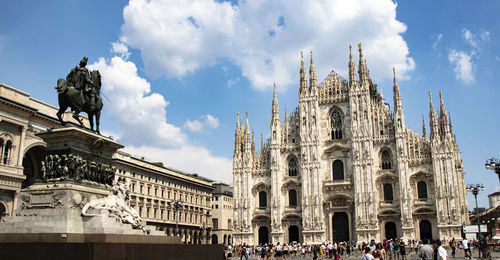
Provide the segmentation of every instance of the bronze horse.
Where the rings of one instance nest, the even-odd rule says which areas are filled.
[[[83,128],[84,127],[83,123],[79,116],[79,112],[87,112],[90,123],[90,127],[93,132],[93,121],[94,115],[96,120],[96,132],[99,133],[100,116],[103,105],[100,95],[101,83],[101,76],[99,71],[95,70],[90,73],[90,81],[87,87],[88,91],[86,93],[84,89],[78,89],[70,85],[67,81],[62,78],[57,80],[58,100],[60,109],[57,113],[57,116],[62,125],[66,125],[62,118],[62,114],[70,107],[73,112],[73,118],[77,120]],[[95,102],[91,102],[92,97]]]

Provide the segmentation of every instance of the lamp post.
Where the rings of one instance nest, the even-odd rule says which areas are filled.
[[[466,188],[467,191],[472,193],[473,194],[475,198],[475,202],[476,208],[475,207],[476,213],[476,214],[478,230],[477,238],[479,239],[480,227],[479,211],[478,209],[477,196],[479,192],[480,191],[484,190],[484,186],[481,184],[468,184]],[[481,253],[479,249],[479,258]]]
[[[174,216],[175,224],[175,236],[178,236],[179,232],[178,231],[178,219],[177,215],[179,207],[180,207],[184,204],[180,201],[176,201],[178,200],[169,202],[169,204],[173,206],[175,210]]]
[[[490,158],[492,159],[488,159],[485,164],[485,168],[489,170],[493,170],[498,176],[500,182],[500,159],[496,158]]]

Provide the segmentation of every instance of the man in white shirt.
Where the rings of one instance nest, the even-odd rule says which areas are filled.
[[[439,240],[435,240],[434,243],[434,247],[437,248],[437,255],[438,253],[437,259],[440,260],[446,260],[448,259],[448,255],[446,250],[441,246],[441,241]]]
[[[470,260],[471,258],[471,254],[470,249],[468,245],[468,241],[465,237],[462,241],[462,246],[464,251],[465,257],[469,257]]]
[[[372,254],[371,255],[370,247],[366,247],[364,251],[364,255],[362,256],[362,260],[373,260],[374,258]]]

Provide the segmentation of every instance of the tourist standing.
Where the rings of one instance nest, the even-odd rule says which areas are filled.
[[[422,260],[432,260],[432,258],[434,251],[433,247],[430,245],[428,240],[427,239],[424,241],[424,245],[420,248],[420,256]]]
[[[451,256],[454,257],[455,257],[456,253],[456,243],[454,237],[450,242],[449,244],[452,250]]]
[[[371,251],[369,247],[367,247],[364,249],[364,253],[361,259],[364,260],[374,260],[374,258],[372,254],[370,253]]]
[[[401,259],[404,260],[406,259],[406,252],[405,243],[402,239],[399,244],[399,248],[401,256]]]

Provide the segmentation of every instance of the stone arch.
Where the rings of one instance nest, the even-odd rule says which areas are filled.
[[[330,124],[330,139],[333,140],[337,140],[344,139],[344,133],[343,129],[344,123],[344,117],[343,113],[341,109],[335,106],[333,106],[330,110],[329,114]]]
[[[212,234],[211,237],[211,244],[218,244],[218,238],[216,234]]]
[[[10,215],[9,213],[9,209],[7,205],[7,204],[2,201],[0,201],[0,220],[5,216]]]
[[[342,162],[343,161],[338,159],[332,162],[332,179],[335,180],[343,180],[345,179],[344,168],[344,163]]]
[[[379,154],[380,164],[380,168],[383,170],[389,170],[393,168],[392,157],[392,153],[390,149],[386,147],[384,147],[380,150]]]
[[[29,148],[25,150],[22,162],[23,168],[23,173],[26,177],[22,184],[22,187],[25,188],[29,186],[35,182],[35,180],[43,178],[42,167],[42,162],[46,155],[46,146],[42,145],[33,145]]]
[[[298,176],[298,174],[299,170],[297,157],[293,155],[290,155],[287,160],[288,172],[288,176],[294,177],[292,176]]]

